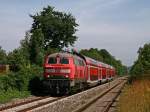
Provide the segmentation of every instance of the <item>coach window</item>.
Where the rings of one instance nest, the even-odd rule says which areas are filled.
[[[78,59],[74,58],[74,63],[75,65],[79,65],[79,63]]]
[[[85,66],[83,59],[81,62],[82,62],[82,66]]]
[[[83,61],[78,59],[79,65],[80,66],[84,66],[84,65]]]
[[[78,59],[79,65],[80,66],[82,66],[81,60]]]
[[[48,64],[56,64],[57,63],[57,59],[54,57],[50,57],[48,61]]]
[[[60,61],[61,64],[69,64],[69,59],[67,58],[61,58]]]

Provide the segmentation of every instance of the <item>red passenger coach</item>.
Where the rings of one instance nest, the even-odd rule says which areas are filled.
[[[98,75],[99,77],[99,67],[98,62],[90,58],[86,57],[85,56],[85,60],[87,68],[87,74],[86,74],[88,77],[87,81],[90,83],[94,81],[98,81],[99,79]]]
[[[57,93],[67,92],[73,87],[77,87],[80,89],[88,85],[88,86],[97,84],[111,79],[115,74],[115,69],[111,66],[95,60],[91,58],[84,56],[76,52],[71,53],[65,52],[58,52],[60,53],[56,53],[49,55],[45,58],[44,71],[44,81],[43,83],[44,85],[49,91]]]

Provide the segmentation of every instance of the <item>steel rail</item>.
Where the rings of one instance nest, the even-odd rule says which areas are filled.
[[[51,97],[46,96],[44,96],[46,97],[42,97],[28,101],[20,103],[13,105],[12,105],[5,107],[1,108],[1,110],[0,111],[9,112],[13,111],[18,112],[25,112],[41,106],[51,103],[58,100],[62,98],[65,98],[63,97],[58,97],[57,99],[55,96],[54,99],[49,99],[54,97]],[[44,101],[45,100],[47,101]]]
[[[2,106],[0,109],[0,111],[2,111],[13,108],[19,106],[29,103],[36,101],[37,101],[48,98],[48,96],[44,96],[46,97],[40,97],[33,99],[21,102],[13,104],[11,104],[7,106]]]
[[[108,112],[113,104],[119,96],[123,87],[124,87],[125,82],[123,82],[123,84],[121,88],[118,90],[120,91],[113,93],[116,94],[108,104],[103,108],[102,112]]]
[[[40,103],[38,103],[38,104],[24,109],[17,111],[18,112],[26,112],[34,109],[42,106],[48,104],[52,103],[61,99],[65,97],[64,96],[59,98],[58,98],[48,101]]]
[[[99,95],[92,99],[92,100],[85,104],[81,107],[73,111],[74,112],[81,112],[88,108],[90,106],[94,103],[99,99],[106,95],[108,93],[112,90],[117,87],[123,83],[125,82],[123,81],[124,82],[119,82],[112,87],[108,89]],[[109,107],[113,104],[110,102],[111,103],[107,106]],[[114,99],[115,101],[116,96]],[[104,112],[105,112],[105,111],[104,110]],[[106,112],[107,112],[107,111],[106,110]]]

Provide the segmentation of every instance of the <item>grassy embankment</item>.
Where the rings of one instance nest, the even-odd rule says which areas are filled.
[[[15,90],[11,90],[6,92],[0,93],[0,104],[3,103],[9,102],[10,101],[14,99],[19,99],[17,98],[21,99],[19,98],[25,98],[29,96],[30,96],[30,95],[29,91],[21,91]]]
[[[118,104],[118,112],[150,112],[150,74],[149,76],[145,76],[136,78],[132,83],[133,84],[126,85],[120,98],[120,100]]]

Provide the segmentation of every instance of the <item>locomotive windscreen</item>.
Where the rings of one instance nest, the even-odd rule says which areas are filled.
[[[57,58],[54,57],[50,57],[48,61],[48,64],[56,64],[57,62]]]
[[[63,57],[63,58],[60,59],[60,63],[63,64],[69,64],[69,60],[68,59]]]
[[[57,60],[58,62],[58,64],[69,64],[69,59],[65,57],[58,57],[60,58],[56,57],[58,58],[54,57],[49,57],[48,64],[57,64]]]

